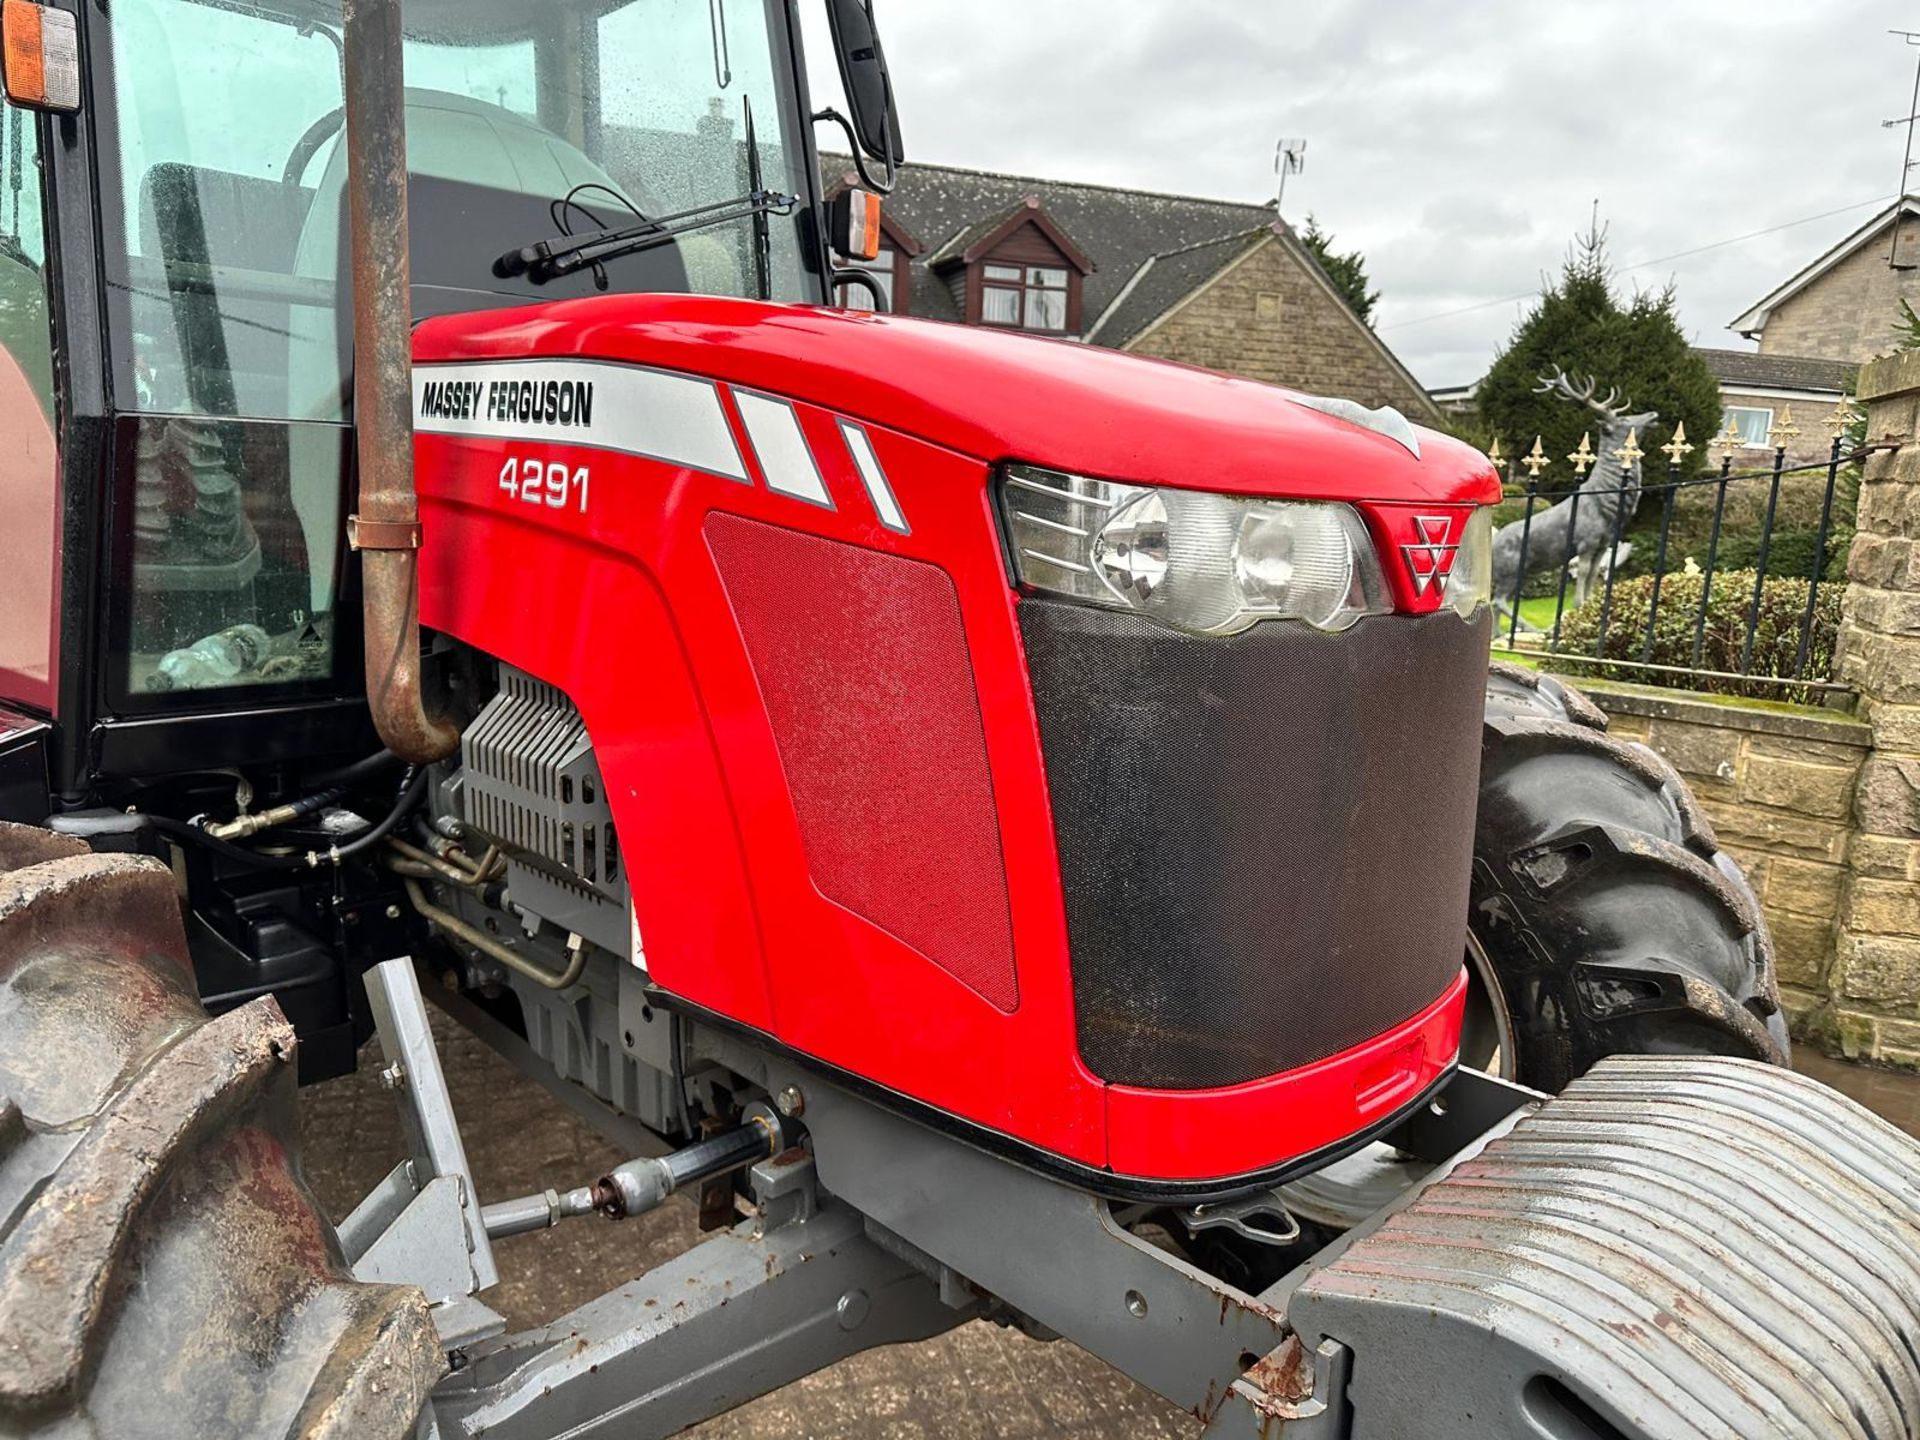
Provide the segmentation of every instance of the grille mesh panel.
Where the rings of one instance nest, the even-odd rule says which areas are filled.
[[[706,521],[707,537],[765,702],[816,886],[822,894],[880,926],[1003,1010],[1012,1011],[1018,1000],[1005,872],[983,728],[958,598],[947,572],[928,564],[717,512]]]
[[[1323,1059],[1392,1027],[1436,1000],[1462,966],[1489,621],[1466,625],[1453,615],[1368,618],[1339,636],[1295,624],[1265,623],[1229,640],[1183,635],[1136,616],[1031,598],[1019,606],[1044,748],[1065,892],[1080,1050],[1091,1070],[1110,1082],[1179,1090],[1240,1083]]]

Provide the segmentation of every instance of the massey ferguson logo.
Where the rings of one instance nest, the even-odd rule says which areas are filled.
[[[1413,583],[1415,596],[1424,596],[1432,586],[1445,580],[1453,566],[1459,543],[1450,540],[1454,523],[1453,516],[1414,516],[1412,522],[1417,539],[1401,546]]]

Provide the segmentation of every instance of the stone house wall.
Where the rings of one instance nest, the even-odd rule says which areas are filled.
[[[1429,395],[1383,356],[1355,317],[1277,237],[1259,245],[1125,347],[1132,352],[1226,372],[1294,388],[1355,399],[1369,406],[1392,405],[1414,420],[1431,423],[1438,415]]]
[[[1891,351],[1894,345],[1892,326],[1903,298],[1920,305],[1920,269],[1891,269],[1887,262],[1890,229],[1884,227],[1870,242],[1858,248],[1800,292],[1773,309],[1759,338],[1760,353],[1863,362]],[[1904,231],[1920,230],[1920,220],[1909,218],[1902,223]]]
[[[1787,467],[1824,464],[1830,458],[1832,433],[1826,426],[1837,397],[1806,396],[1796,400],[1785,399],[1777,392],[1747,392],[1736,385],[1723,383],[1721,397],[1723,407],[1751,407],[1771,410],[1777,423],[1790,408],[1792,422],[1801,431],[1787,446]],[[1733,456],[1733,466],[1736,472],[1770,468],[1775,452],[1771,445],[1738,449]]]

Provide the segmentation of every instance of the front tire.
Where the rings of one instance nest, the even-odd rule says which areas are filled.
[[[1655,751],[1608,736],[1605,715],[1585,697],[1547,674],[1497,664],[1489,675],[1469,930],[1493,968],[1513,1053],[1504,1071],[1528,1086],[1555,1092],[1604,1056],[1620,1053],[1736,1055],[1786,1065],[1790,1046],[1776,988],[1770,938],[1756,898],[1738,866],[1723,852],[1686,784]]]

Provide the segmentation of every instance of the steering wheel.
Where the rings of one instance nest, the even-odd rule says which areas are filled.
[[[345,106],[339,106],[323,114],[305,129],[289,151],[283,169],[282,184],[290,188],[297,188],[306,169],[323,146],[342,129],[345,118]]]

